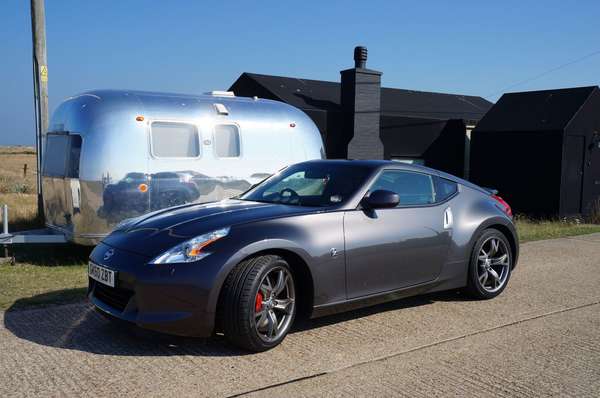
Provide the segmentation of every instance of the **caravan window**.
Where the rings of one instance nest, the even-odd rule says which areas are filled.
[[[215,152],[217,157],[224,157],[228,158],[240,156],[240,136],[239,131],[236,125],[226,124],[222,125],[216,125],[214,135],[214,144]]]
[[[167,122],[153,122],[151,126],[151,143],[152,153],[154,157],[175,158],[192,158],[200,156],[200,148],[198,131],[195,126],[187,123]]]
[[[81,146],[82,142],[81,136],[77,135],[59,134],[48,134],[46,140],[46,147],[43,156],[44,160],[43,171],[43,175],[48,177],[73,178],[79,178],[79,170]]]
[[[46,145],[44,156],[44,164],[43,173],[45,176],[56,177],[64,177],[66,168],[68,140],[68,136],[63,134],[59,135],[55,134],[47,134]]]

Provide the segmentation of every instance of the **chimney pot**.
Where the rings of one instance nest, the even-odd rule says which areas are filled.
[[[354,50],[354,55],[355,67],[358,68],[366,68],[366,64],[368,53],[368,51],[366,47],[362,46],[356,46]]]

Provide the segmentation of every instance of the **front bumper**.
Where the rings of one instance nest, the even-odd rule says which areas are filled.
[[[97,309],[109,316],[135,324],[140,327],[160,332],[185,336],[209,337],[213,332],[215,320],[214,306],[210,305],[210,297],[215,294],[220,267],[217,260],[207,261],[212,255],[195,264],[168,264],[152,265],[148,264],[149,258],[133,253],[114,248],[114,255],[104,261],[104,255],[111,247],[101,242],[93,251],[90,257],[91,261],[116,272],[115,284],[114,288],[89,279],[88,297]]]

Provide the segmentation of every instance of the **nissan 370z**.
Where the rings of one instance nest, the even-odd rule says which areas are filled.
[[[127,321],[140,327],[178,335],[204,336],[222,332],[230,342],[248,350],[261,351],[274,347],[283,340],[297,317],[317,316],[422,293],[460,288],[477,299],[490,299],[500,294],[506,287],[518,256],[518,241],[509,205],[493,192],[447,174],[425,167],[385,161],[317,160],[289,166],[236,198],[218,202],[186,205],[163,210],[123,222],[95,248],[90,257],[89,272],[89,298],[98,310],[109,317]]]

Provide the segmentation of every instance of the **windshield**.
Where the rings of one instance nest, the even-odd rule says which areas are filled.
[[[339,205],[346,201],[361,186],[370,173],[370,169],[363,166],[341,163],[314,162],[316,163],[304,163],[291,166],[264,181],[244,194],[240,195],[239,199],[243,200],[313,207],[323,207]]]

